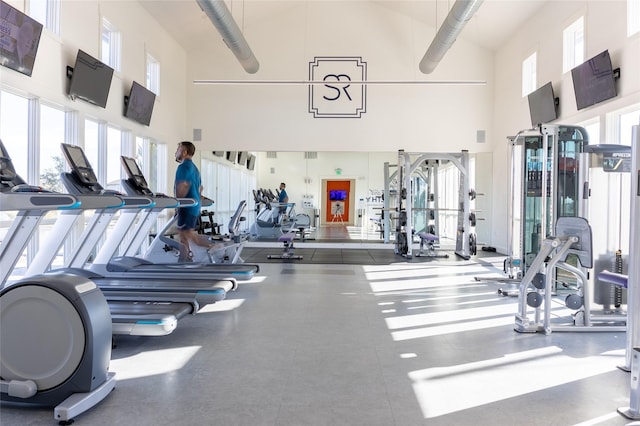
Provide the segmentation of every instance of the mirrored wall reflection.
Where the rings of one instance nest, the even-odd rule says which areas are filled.
[[[341,224],[358,231],[351,239],[371,239],[382,241],[380,219],[383,212],[383,196],[385,185],[384,164],[388,163],[393,170],[398,162],[398,152],[333,152],[277,151],[253,152],[243,156],[241,151],[207,151],[199,154],[203,165],[203,182],[205,196],[224,198],[216,202],[218,210],[225,206],[230,210],[232,202],[226,201],[232,194],[225,194],[225,186],[230,184],[234,188],[232,196],[243,197],[248,201],[246,228],[250,227],[255,220],[255,203],[252,190],[257,189],[271,190],[275,195],[281,183],[285,183],[290,202],[295,203],[296,212],[309,215],[313,227],[334,227]],[[475,199],[475,208],[482,211],[476,215],[480,220],[477,226],[478,242],[489,242],[491,221],[481,219],[490,218],[492,179],[492,153],[477,153],[470,155],[472,166],[471,184],[478,193],[486,194]],[[444,198],[453,191],[458,192],[457,180],[450,180],[451,190],[444,186],[439,191]],[[251,163],[252,171],[248,168],[252,154],[256,162]],[[239,183],[242,188],[236,193]],[[455,236],[455,228],[450,233]]]

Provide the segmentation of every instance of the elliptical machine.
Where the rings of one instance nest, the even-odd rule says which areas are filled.
[[[112,324],[109,308],[103,294],[93,282],[85,278],[68,274],[36,275],[5,286],[8,278],[43,216],[50,210],[79,207],[78,199],[70,195],[48,192],[39,187],[26,184],[16,173],[5,147],[0,140],[0,211],[18,211],[16,218],[0,245],[0,363],[0,398],[2,402],[24,405],[54,406],[54,418],[62,424],[70,424],[74,417],[93,407],[108,395],[115,386],[115,374],[107,372],[111,355]]]

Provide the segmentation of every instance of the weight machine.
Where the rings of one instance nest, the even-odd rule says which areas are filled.
[[[425,227],[426,234],[431,234],[437,236],[439,229],[436,212],[443,209],[438,207],[438,197],[427,196],[426,201],[435,205],[416,208],[414,204],[415,190],[413,180],[415,176],[419,176],[427,182],[427,194],[429,194],[429,183],[437,189],[437,165],[445,161],[449,162],[457,168],[460,174],[458,196],[458,208],[453,210],[457,212],[456,248],[455,253],[466,260],[476,253],[476,237],[472,230],[476,220],[475,215],[470,212],[470,202],[478,194],[469,188],[469,158],[468,151],[464,150],[460,153],[422,153],[414,154],[399,150],[397,170],[390,175],[389,163],[385,163],[385,187],[383,215],[385,235],[385,243],[389,240],[389,229],[391,229],[391,213],[397,213],[395,227],[395,252],[410,259],[413,255],[414,222],[415,218],[414,211],[425,210],[427,219],[433,216],[435,222]],[[391,207],[393,194],[395,205]],[[392,190],[392,183],[396,185]]]
[[[588,188],[587,182],[589,162],[585,149],[588,145],[588,136],[585,129],[577,126],[559,125],[543,125],[533,129],[522,130],[508,140],[511,150],[511,178],[507,257],[504,262],[505,278],[491,279],[508,285],[504,288],[499,289],[498,293],[507,296],[517,296],[520,282],[539,252],[545,238],[550,237],[559,217],[586,217]]]
[[[591,226],[587,236],[576,224],[569,233],[565,226],[568,220],[579,221],[588,215],[588,200],[591,195],[589,176],[598,166],[607,171],[627,172],[637,170],[627,162],[632,158],[629,147],[618,145],[588,145],[587,132],[578,126],[546,125],[533,130],[521,131],[512,141],[513,174],[511,219],[513,232],[509,241],[511,257],[505,262],[505,272],[510,272],[510,288],[498,292],[519,297],[519,312],[516,318],[516,331],[527,332],[559,330],[564,331],[612,331],[625,330],[632,336],[633,280],[629,280],[629,285],[605,279],[599,270],[606,261],[597,262],[592,247]],[[573,324],[555,324],[550,320],[552,297],[556,300],[560,296],[565,296],[565,307],[572,310]],[[632,274],[637,249],[635,240],[637,213],[631,212],[629,274]],[[614,274],[622,274],[622,257],[616,253]],[[630,369],[632,344],[628,343],[626,368]],[[585,269],[593,267],[599,282],[589,277]],[[527,317],[527,307],[536,309],[534,321]],[[619,309],[624,300],[625,291],[629,302],[627,311]],[[581,252],[579,266],[575,256],[567,258],[567,253],[575,253]],[[591,303],[602,304],[604,309],[597,311],[591,309]],[[545,315],[544,320],[540,321],[540,311]],[[555,320],[559,318],[554,309]],[[512,269],[506,269],[507,262]]]

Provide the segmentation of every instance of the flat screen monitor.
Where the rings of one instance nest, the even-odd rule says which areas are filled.
[[[1,139],[0,142],[0,158],[4,158],[8,159],[10,158],[8,153],[5,148],[3,143]]]
[[[238,153],[237,151],[228,151],[227,154],[227,160],[233,163],[236,163],[237,159]]]
[[[149,126],[153,110],[156,94],[134,81],[131,88],[129,95],[126,102],[124,115],[128,118],[132,119],[143,125]]]
[[[61,146],[63,153],[72,171],[84,184],[93,185],[97,183],[97,178],[90,164],[81,147],[74,145],[66,144],[62,143]]]
[[[238,153],[238,164],[242,166],[246,167],[247,163],[248,156],[248,152],[244,151]]]
[[[109,92],[113,74],[113,69],[107,65],[98,60],[81,50],[79,50],[76,59],[75,65],[72,73],[69,94],[72,99],[79,98],[103,108],[106,107]]]
[[[536,126],[553,121],[557,119],[556,101],[551,81],[528,95],[528,99],[531,121],[531,125]]]
[[[577,108],[578,110],[583,109],[616,96],[615,80],[610,57],[608,50],[606,50],[571,70]]]
[[[8,182],[13,181],[17,184],[25,182],[17,176],[12,161],[2,141],[0,139],[0,182]],[[2,187],[4,188],[4,183]]]
[[[254,154],[250,154],[248,159],[247,162],[247,169],[250,170],[254,170],[255,166],[256,157]]]
[[[130,157],[125,156],[121,156],[121,161],[126,173],[130,180],[133,180],[137,186],[138,186],[142,189],[148,189],[148,185],[143,173],[139,167],[135,159]]]
[[[345,190],[330,190],[329,193],[329,197],[331,201],[341,201],[346,200],[347,195],[347,191]]]
[[[0,1],[0,64],[8,68],[12,69],[28,76],[32,75],[36,56],[42,31],[43,25],[3,1]]]

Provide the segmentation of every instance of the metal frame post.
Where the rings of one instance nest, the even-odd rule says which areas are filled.
[[[630,232],[627,301],[627,344],[626,355],[627,365],[631,365],[630,400],[630,406],[617,409],[619,413],[630,419],[636,420],[640,419],[640,329],[638,325],[640,321],[640,292],[637,287],[640,282],[640,241],[637,237],[640,227],[638,221],[640,221],[640,146],[640,125],[633,126],[632,143],[631,187]]]

